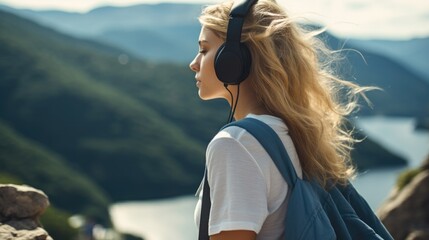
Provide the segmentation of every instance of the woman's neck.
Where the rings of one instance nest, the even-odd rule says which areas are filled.
[[[231,91],[234,97],[234,102],[229,101],[230,107],[234,107],[233,105],[237,99],[237,90],[239,86],[240,90],[237,106],[234,115],[234,119],[239,120],[245,117],[249,114],[254,114],[259,115],[268,114],[268,112],[258,101],[255,93],[248,82],[245,81],[238,86],[232,86]]]
[[[236,111],[234,115],[234,119],[239,120],[245,117],[250,114],[260,115],[267,114],[268,114],[266,110],[265,112],[265,109],[257,108],[250,108],[244,109],[246,108],[240,109],[238,107],[238,105]],[[240,102],[239,103],[240,105]]]

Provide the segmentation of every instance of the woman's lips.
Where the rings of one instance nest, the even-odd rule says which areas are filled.
[[[196,86],[199,87],[200,87],[201,83],[201,81],[199,80],[196,81]]]

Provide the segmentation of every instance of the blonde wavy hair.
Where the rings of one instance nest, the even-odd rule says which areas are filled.
[[[270,114],[281,118],[289,128],[289,133],[294,143],[306,178],[316,180],[325,187],[331,184],[345,184],[354,174],[355,170],[351,163],[350,152],[355,141],[352,136],[352,131],[346,129],[347,116],[358,107],[357,100],[368,89],[341,79],[334,74],[333,61],[337,58],[335,52],[329,50],[317,36],[320,32],[306,31],[294,19],[290,18],[274,0],[259,0],[251,9],[245,20],[241,37],[250,49],[252,57],[252,65],[249,80],[255,92],[258,102],[268,110]],[[205,7],[199,19],[201,24],[214,32],[220,38],[225,39],[229,15],[233,2],[229,1],[222,3]]]

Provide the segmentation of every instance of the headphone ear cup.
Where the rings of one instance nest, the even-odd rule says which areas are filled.
[[[224,43],[224,44],[220,46],[216,53],[214,62],[215,72],[219,80],[225,84],[232,85],[236,85],[240,83],[246,79],[250,73],[251,57],[250,51],[246,45],[242,43],[238,46],[234,46],[228,45]]]
[[[250,73],[252,59],[251,57],[251,53],[249,49],[246,44],[242,43],[240,43],[241,56],[242,62],[242,73],[240,78],[240,82],[244,81],[249,75]]]
[[[242,67],[241,54],[239,48],[224,43],[224,44],[220,46],[216,54],[214,64],[216,74],[219,80],[224,83],[230,85],[238,84],[237,81],[241,77],[243,65]]]

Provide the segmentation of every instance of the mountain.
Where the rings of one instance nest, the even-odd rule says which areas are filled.
[[[67,171],[80,173],[102,189],[112,201],[158,198],[193,193],[201,179],[204,167],[204,149],[209,140],[225,122],[229,106],[223,101],[202,102],[197,96],[193,74],[185,64],[155,63],[139,59],[124,51],[89,40],[79,39],[65,35],[9,13],[0,11],[0,120],[21,138],[56,155],[71,170],[58,170],[57,174]],[[364,141],[371,145],[372,151],[358,144],[355,151],[372,160],[363,166],[364,159],[355,158],[355,162],[361,170],[378,166],[404,165],[405,161],[389,153],[370,141]],[[14,166],[20,148],[9,146],[12,157],[5,157],[2,166]],[[22,178],[23,173],[17,173],[19,167],[11,167],[6,173]],[[28,157],[20,160],[29,165],[34,156],[30,152]],[[49,168],[49,162],[39,166]],[[53,184],[62,182],[52,180]],[[35,186],[44,190],[42,185]]]
[[[417,73],[422,76],[425,80],[429,82],[429,37],[424,38],[418,38],[407,40],[398,41],[384,40],[355,40],[355,39],[348,41],[352,44],[357,46],[362,49],[376,53],[385,55],[391,58],[409,68]]]
[[[197,18],[203,6],[196,4],[160,4],[150,5],[146,4],[127,7],[109,7],[99,8],[84,14],[45,11],[13,10],[18,13],[39,22],[76,36],[85,36],[110,45],[119,47],[139,57],[156,61],[162,61],[184,63],[188,64],[193,58],[197,50],[197,41],[200,27]],[[429,80],[402,62],[407,62],[419,68],[429,69],[425,67],[428,61],[424,61],[427,47],[426,40],[405,42],[392,48],[398,49],[402,46],[409,46],[400,50],[404,60],[400,61],[389,55],[385,56],[379,51],[366,47],[351,40],[347,42],[327,33],[322,35],[333,49],[343,49],[343,61],[340,74],[346,79],[354,81],[362,85],[379,87],[383,91],[371,91],[368,95],[373,104],[373,108],[369,108],[366,103],[362,103],[361,115],[378,115],[403,116],[421,118],[429,118]],[[412,61],[408,60],[414,56],[419,56]],[[414,63],[420,61],[420,65]]]
[[[157,61],[170,61],[184,63],[188,63],[193,59],[193,55],[197,53],[198,49],[197,41],[200,29],[200,24],[191,24],[189,25],[169,26],[160,28],[158,27],[148,27],[144,29],[130,30],[123,30],[119,29],[106,31],[95,38],[96,40],[115,46],[117,46],[140,57]]]
[[[143,4],[126,7],[100,7],[86,13],[75,13],[59,11],[39,11],[15,9],[5,6],[0,6],[0,8],[18,15],[32,20],[61,32],[73,35],[79,37],[92,38],[98,41],[117,46],[134,54],[143,58],[161,61],[190,62],[193,56],[198,50],[197,40],[200,28],[197,18],[201,11],[203,5],[195,4],[182,4],[162,3],[160,4]]]
[[[378,115],[401,116],[419,118],[429,118],[429,83],[424,78],[390,58],[381,55],[358,47],[344,40],[336,38],[328,33],[325,33],[320,36],[327,44],[331,49],[339,51],[342,61],[337,70],[340,76],[344,78],[355,82],[362,86],[374,86],[380,88],[380,90],[370,91],[367,95],[373,106],[369,108],[366,103],[362,103],[362,108],[359,115]]]
[[[159,4],[143,4],[124,7],[111,7],[109,6],[97,8],[85,13],[78,13],[58,11],[36,11],[24,9],[16,9],[0,5],[0,9],[31,19],[39,23],[50,27],[58,31],[82,37],[95,37],[112,30],[128,30],[143,29],[157,27],[186,26],[195,24],[198,25],[197,18],[202,9],[202,4],[185,4],[161,3]]]

